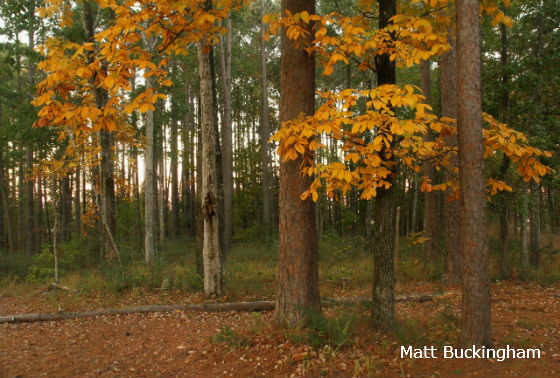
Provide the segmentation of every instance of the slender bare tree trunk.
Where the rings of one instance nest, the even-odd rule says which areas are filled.
[[[509,224],[510,212],[508,206],[509,193],[503,191],[498,199],[500,223],[501,259],[501,274],[504,279],[510,277],[510,241]],[[501,44],[501,57],[502,83],[500,102],[500,116],[502,122],[507,123],[509,107],[509,87],[508,58],[508,47],[507,30],[505,24],[500,24]],[[510,159],[504,154],[500,171],[500,178],[505,181],[510,164]]]
[[[285,162],[282,158],[280,165],[278,267],[278,284],[276,299],[275,321],[282,326],[295,327],[307,321],[309,312],[321,313],[318,277],[318,248],[314,204],[310,197],[303,202],[299,196],[309,187],[311,178],[300,173],[301,157],[300,157],[294,161]],[[310,115],[314,113],[315,77],[315,57],[296,45],[286,35],[286,30],[282,29],[281,49],[280,122],[291,121],[301,114]],[[293,14],[306,11],[310,14],[315,14],[315,0],[282,0],[282,13],[289,10]],[[306,27],[309,33],[308,38],[313,39],[313,28],[309,23]]]
[[[9,191],[9,186],[8,182],[5,178],[4,156],[3,151],[3,147],[0,142],[0,200],[2,203],[2,208],[3,212],[2,216],[6,230],[6,235],[9,252],[13,254],[14,248],[14,239],[12,227],[12,219],[10,210]],[[3,126],[3,110],[1,100],[0,103],[0,130]]]
[[[424,253],[428,261],[432,261],[440,255],[440,226],[441,222],[439,218],[438,206],[439,192],[434,191],[424,193],[425,200],[424,203],[424,214],[425,234],[428,239],[424,245]],[[421,84],[423,95],[426,97],[425,102],[432,106],[431,87],[431,72],[430,61],[423,60],[421,63]],[[431,184],[435,184],[435,168],[431,161],[426,161],[423,165],[423,170],[424,176],[428,178]],[[430,142],[434,140],[434,135],[429,130],[425,137],[426,142]]]
[[[524,186],[521,197],[521,207],[520,211],[521,223],[521,234],[520,257],[520,267],[523,272],[528,268],[529,264],[529,241],[530,237],[529,216],[529,196],[527,192],[527,188],[524,184]]]
[[[10,202],[8,198],[8,187],[7,182],[5,179],[5,170],[4,165],[3,148],[0,144],[0,201],[2,201],[2,208],[3,212],[2,216],[6,231],[6,235],[8,248],[11,254],[14,250],[14,244],[12,226],[12,219],[10,209]],[[1,108],[0,110],[0,119],[1,117]]]
[[[232,234],[233,230],[232,217],[233,195],[233,175],[232,160],[233,156],[232,143],[232,118],[231,95],[231,58],[232,34],[231,19],[227,17],[226,24],[227,31],[224,44],[224,37],[221,37],[220,42],[221,71],[224,107],[223,110],[224,119],[223,117],[222,142],[223,146],[222,151],[223,195],[224,208],[223,209],[223,252],[226,256],[230,251],[232,247]]]
[[[540,195],[539,197],[540,185],[533,181],[530,186],[530,205],[529,209],[530,225],[530,248],[529,252],[530,262],[533,267],[538,267],[540,264]]]
[[[145,132],[146,140],[144,166],[144,230],[145,236],[144,240],[145,256],[145,262],[149,264],[153,263],[155,256],[155,190],[155,175],[154,146],[154,112],[150,109],[145,114]],[[155,41],[143,35],[144,43],[149,51],[153,51]],[[148,90],[154,87],[152,75],[145,78],[145,85]]]
[[[200,94],[202,110],[202,117],[201,121],[202,129],[202,197],[202,215],[204,224],[203,237],[204,297],[209,298],[215,298],[224,295],[225,286],[220,239],[220,228],[218,186],[218,172],[216,168],[216,121],[214,111],[214,98],[212,88],[212,77],[210,69],[210,48],[204,38],[197,46],[200,81]]]
[[[263,201],[263,221],[265,241],[269,242],[271,238],[272,225],[271,218],[270,178],[270,165],[269,146],[270,128],[268,116],[268,89],[267,74],[266,55],[265,26],[262,20],[266,12],[266,0],[261,0],[261,19],[260,32],[261,54],[261,122],[260,133],[263,174],[262,179]]]
[[[448,190],[445,194],[444,209],[446,265],[446,279],[453,283],[460,283],[462,279],[461,246],[460,233],[460,202],[455,198],[455,194]],[[456,43],[455,39],[452,35],[447,39],[452,48],[440,58],[440,70],[441,101],[442,117],[457,119],[457,64]],[[457,135],[445,137],[446,146],[450,148],[457,148]],[[444,181],[446,182],[458,179],[451,170],[446,169],[444,172]],[[450,164],[452,166],[458,166],[458,159],[456,154],[452,154]]]
[[[81,237],[82,233],[82,221],[81,202],[80,200],[81,196],[81,189],[80,172],[81,168],[76,166],[75,175],[75,184],[74,207],[74,211],[75,231],[77,238]]]
[[[161,122],[161,152],[159,160],[158,158],[159,173],[157,180],[159,189],[155,191],[159,194],[156,196],[158,201],[159,237],[159,241],[160,243],[164,242],[165,238],[166,227],[165,216],[167,204],[166,172],[165,160],[166,154],[166,134],[165,125]],[[157,109],[162,111],[164,106],[158,104]]]
[[[419,183],[416,174],[413,178],[413,189],[412,212],[411,226],[411,230],[413,233],[417,231],[418,230],[417,225],[417,215],[418,203],[418,199]]]
[[[116,224],[115,201],[113,170],[113,161],[112,152],[113,140],[111,132],[104,130],[100,130],[98,134],[101,148],[100,154],[101,158],[99,170],[99,176],[101,180],[100,210],[102,213],[102,237],[104,241],[104,251],[110,256],[119,253],[115,249],[114,241],[116,234]],[[86,31],[86,40],[95,45],[95,25],[97,21],[97,16],[94,16],[94,9],[95,3],[87,0],[84,4],[83,20]],[[107,92],[100,87],[96,87],[94,92],[96,104],[99,109],[103,109],[107,101]],[[88,58],[89,62],[93,62],[93,51]]]
[[[176,98],[171,98],[171,113],[170,136],[170,164],[171,186],[171,237],[176,238],[180,235],[179,208],[179,176],[178,167],[178,124],[176,104]],[[173,66],[173,70],[175,70],[175,63]],[[189,163],[184,161],[183,164]]]
[[[203,181],[202,166],[203,147],[202,134],[202,114],[201,97],[199,92],[197,104],[197,140],[196,163],[196,191],[197,212],[196,235],[197,242],[196,255],[197,272],[203,277],[204,275],[203,257],[204,225],[204,221],[202,213],[202,185]]]
[[[462,341],[464,345],[492,346],[490,287],[490,281],[488,259],[488,230],[487,226],[484,153],[482,135],[481,53],[480,52],[481,38],[478,0],[456,0],[458,96],[458,130],[461,208],[461,243],[463,262],[462,315]]]
[[[25,196],[26,250],[29,255],[39,250],[37,240],[35,227],[34,192],[34,184],[33,180],[29,178],[25,184]],[[29,7],[28,21],[29,25],[27,32],[28,36],[28,46],[31,51],[35,46],[35,22],[35,4],[31,3]],[[27,70],[28,100],[31,101],[34,95],[35,89],[35,65],[29,57]],[[25,148],[26,154],[25,162],[27,175],[31,175],[33,167],[33,146],[28,144]]]

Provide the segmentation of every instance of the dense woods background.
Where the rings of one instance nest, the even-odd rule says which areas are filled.
[[[372,309],[373,323],[387,330],[395,326],[394,282],[429,281],[461,284],[461,244],[460,203],[446,184],[458,178],[456,153],[447,163],[417,156],[411,164],[394,150],[408,136],[397,134],[379,153],[389,171],[388,186],[378,185],[376,196],[362,196],[365,187],[334,176],[337,185],[317,187],[304,202],[299,198],[313,182],[311,175],[300,175],[305,153],[286,160],[275,152],[286,139],[272,138],[286,121],[311,114],[327,101],[314,91],[336,93],[345,89],[372,90],[383,84],[414,85],[437,117],[457,118],[457,82],[469,85],[468,70],[461,69],[472,50],[460,50],[454,39],[454,5],[443,2],[398,5],[408,12],[435,24],[452,19],[449,31],[417,29],[451,46],[401,66],[388,53],[348,54],[344,59],[318,53],[316,59],[284,33],[289,28],[268,15],[287,9],[298,16],[304,43],[313,43],[313,15],[340,14],[349,17],[362,17],[363,26],[380,29],[392,25],[398,4],[390,0],[376,2],[330,1],[253,1],[248,4],[193,2],[179,18],[172,5],[104,1],[46,2],[23,0],[1,4],[0,87],[0,283],[9,288],[54,282],[89,293],[98,291],[123,292],[140,288],[204,292],[205,298],[269,298],[276,292],[276,322],[293,327],[309,316],[302,309],[320,310],[319,289],[375,286]],[[515,159],[515,143],[557,153],[560,140],[560,31],[560,6],[556,0],[524,0],[486,4],[481,26],[481,108],[496,119],[483,127],[490,130],[498,121],[509,126],[494,135],[488,143],[498,142],[479,154],[484,154],[488,193],[482,180],[468,204],[478,201],[489,224],[471,235],[489,245],[489,265],[477,265],[484,280],[534,281],[546,287],[560,282],[559,237],[560,204],[559,155],[525,152],[537,160],[525,164],[537,171],[525,180]],[[344,159],[348,141],[325,134],[315,138],[325,146],[315,152],[315,166],[342,162],[344,172],[356,172],[364,160]],[[431,131],[422,134],[421,143],[443,141],[456,151],[457,137]],[[472,306],[477,323],[489,321],[489,296]],[[478,335],[462,335],[478,344],[491,344],[490,329]],[[372,105],[358,99],[351,107],[356,114],[366,114]],[[360,134],[363,143],[372,143],[379,129],[372,127]],[[393,103],[398,117],[405,118],[419,109],[402,110]],[[344,32],[339,25],[325,27],[332,38]],[[508,129],[524,133],[528,140],[522,143]],[[483,169],[482,164],[463,179],[468,180]],[[476,310],[487,300],[488,314]],[[269,36],[270,24],[282,30]],[[490,290],[484,285],[470,291]]]

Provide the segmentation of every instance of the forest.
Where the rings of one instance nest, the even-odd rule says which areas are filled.
[[[272,376],[277,377],[501,377],[560,377],[560,108],[560,2],[552,0],[5,0],[0,6],[0,376],[104,377],[183,376],[218,377]]]

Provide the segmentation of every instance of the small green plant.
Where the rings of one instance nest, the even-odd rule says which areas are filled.
[[[338,317],[332,318],[327,318],[312,311],[308,315],[308,324],[306,330],[306,343],[313,347],[318,348],[327,345],[336,349],[348,344],[354,331],[355,317],[353,314],[345,313]]]
[[[226,327],[220,329],[218,333],[210,337],[210,341],[213,343],[221,343],[226,344],[232,347],[245,347],[250,345],[249,339],[226,326]]]
[[[428,338],[424,335],[422,331],[426,328],[419,323],[416,319],[408,318],[403,321],[398,322],[395,328],[395,333],[399,341],[403,345],[428,345]]]

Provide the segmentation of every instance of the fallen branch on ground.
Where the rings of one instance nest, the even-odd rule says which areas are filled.
[[[273,310],[275,306],[275,301],[258,301],[254,302],[214,303],[170,305],[152,305],[122,308],[118,309],[111,309],[76,312],[40,313],[36,313],[16,315],[0,316],[0,324],[7,323],[22,323],[46,321],[55,321],[88,317],[111,315],[125,315],[137,313],[150,313],[180,311],[216,312],[239,311],[249,312],[268,311]],[[323,305],[328,306],[328,305],[362,303],[366,303],[372,300],[368,298],[362,298],[354,297],[352,298],[336,298],[323,300]],[[429,301],[439,294],[410,294],[395,297],[396,302],[402,302],[411,301],[422,302]]]

